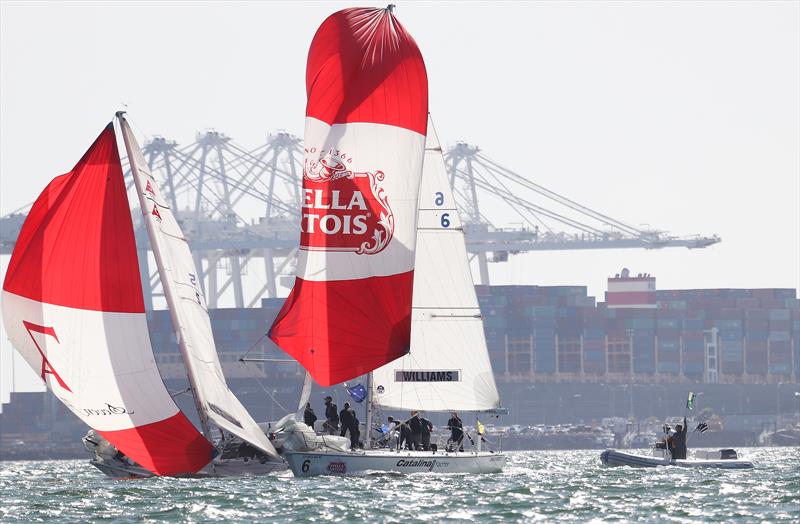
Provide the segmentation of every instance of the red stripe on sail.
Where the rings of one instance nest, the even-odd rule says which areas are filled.
[[[352,8],[337,12],[326,19],[315,34],[308,55],[306,79],[308,99],[306,115],[323,121],[331,125],[338,123],[365,122],[397,126],[425,135],[427,127],[428,97],[427,75],[421,54],[414,40],[388,9]]]
[[[47,186],[33,205],[18,237],[3,286],[6,291],[40,302],[81,309],[112,312],[144,312],[138,263],[130,210],[121,167],[113,125],[109,123],[71,172],[56,178]]]
[[[155,474],[165,476],[192,473],[196,473],[211,461],[213,447],[196,429],[181,411],[175,415],[161,421],[128,429],[109,431],[98,431],[102,436],[133,461]]]
[[[410,318],[413,281],[413,271],[395,275],[336,281],[314,281],[297,278],[292,291],[278,315],[270,331],[270,338],[308,370],[320,385],[327,386],[349,380],[370,371],[407,353],[410,345]]]

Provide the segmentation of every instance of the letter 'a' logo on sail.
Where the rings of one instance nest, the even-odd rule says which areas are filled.
[[[320,151],[313,147],[307,149],[303,175],[304,179],[301,220],[301,249],[319,251],[336,251],[370,255],[378,253],[385,249],[393,238],[395,221],[382,183],[386,175],[381,171],[354,172],[349,166],[353,160],[348,154],[336,149],[331,149]]]

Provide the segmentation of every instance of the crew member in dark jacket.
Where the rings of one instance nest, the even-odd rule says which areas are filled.
[[[351,408],[349,402],[345,402],[343,410],[338,414],[341,422],[341,431],[340,436],[344,437],[349,432],[351,444],[351,448],[354,449],[358,448],[359,444],[359,427],[358,429],[359,422],[355,413]]]
[[[338,406],[332,402],[332,397],[328,396],[325,399],[325,415],[326,419],[325,426],[326,431],[331,435],[335,435],[339,427],[339,419]]]
[[[313,429],[315,423],[317,419],[317,417],[312,407],[311,406],[310,402],[307,402],[303,415],[304,419],[304,423],[309,426]]]
[[[463,430],[463,424],[456,412],[451,412],[451,417],[448,421],[447,425],[451,432],[450,445],[452,450],[458,449],[460,451],[464,451],[463,444],[464,435]]]
[[[686,459],[687,453],[687,430],[688,430],[686,417],[684,416],[683,425],[677,424],[675,433],[668,438],[667,443],[673,459]]]
[[[426,418],[422,417],[420,418],[421,426],[421,444],[422,450],[426,451],[430,451],[430,443],[431,433],[433,430],[433,424]]]
[[[411,417],[408,421],[408,425],[411,433],[411,450],[422,450],[421,442],[422,424],[419,415],[418,411],[411,411]]]
[[[412,449],[411,431],[407,422],[395,421],[399,428],[399,432],[398,449]]]

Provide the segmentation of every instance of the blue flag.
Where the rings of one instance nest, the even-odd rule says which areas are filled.
[[[347,388],[348,393],[355,402],[359,403],[363,402],[367,395],[367,391],[364,385],[359,384]]]

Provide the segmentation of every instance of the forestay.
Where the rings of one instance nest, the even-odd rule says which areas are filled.
[[[178,408],[164,386],[154,360],[147,327],[131,216],[113,126],[109,124],[70,173],[55,178],[33,204],[16,242],[3,286],[3,321],[13,346],[69,410],[131,459],[155,474],[168,475],[197,472],[212,460],[212,447]]]
[[[427,76],[418,45],[388,9],[356,8],[339,11],[326,19],[316,33],[309,51],[306,77],[307,97],[300,246],[295,285],[269,332],[272,340],[303,365],[323,387],[357,377],[405,354],[409,349],[417,200],[427,122]]]
[[[161,281],[172,317],[194,395],[202,416],[207,416],[215,425],[243,439],[276,459],[281,460],[272,445],[244,407],[227,386],[218,357],[203,292],[200,286],[200,277],[193,260],[187,240],[184,236],[167,200],[162,195],[159,185],[147,166],[137,142],[124,116],[120,114],[119,119],[149,237],[159,271]]]
[[[373,402],[384,407],[400,409],[476,411],[492,410],[499,407],[499,398],[486,346],[483,323],[470,270],[461,221],[448,179],[439,141],[431,122],[429,121],[420,194],[410,353],[373,372]]]

